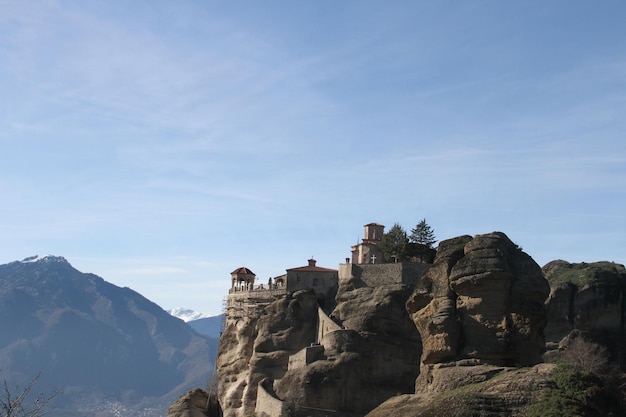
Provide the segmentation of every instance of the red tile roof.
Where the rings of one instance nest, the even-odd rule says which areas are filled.
[[[333,269],[315,266],[308,265],[306,266],[298,267],[287,269],[287,271],[293,271],[312,272],[337,272],[337,270]]]
[[[242,267],[238,268],[230,273],[233,274],[249,274],[257,276],[251,270],[245,267]]]

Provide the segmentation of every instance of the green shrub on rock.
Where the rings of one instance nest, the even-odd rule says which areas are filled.
[[[530,406],[527,413],[528,417],[561,417],[614,416],[622,415],[620,404],[611,394],[600,377],[592,373],[579,370],[567,364],[560,364],[552,378],[554,386],[545,390],[539,400]]]

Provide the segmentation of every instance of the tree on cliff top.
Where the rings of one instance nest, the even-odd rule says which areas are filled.
[[[408,255],[413,258],[418,258],[422,262],[432,262],[432,258],[434,257],[434,250],[432,246],[436,241],[433,229],[427,224],[425,219],[422,219],[411,232],[411,234],[409,238],[410,242],[408,251]]]
[[[436,240],[433,229],[426,222],[425,217],[417,224],[415,228],[411,230],[410,241],[411,243],[415,243],[426,246],[427,248],[431,249]]]
[[[406,231],[396,222],[388,232],[384,234],[381,241],[378,245],[384,256],[386,261],[399,262],[403,261],[408,258],[407,253],[407,249],[409,241]]]

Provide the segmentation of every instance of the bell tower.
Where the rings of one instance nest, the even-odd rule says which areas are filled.
[[[235,291],[251,290],[253,289],[256,275],[249,269],[245,267],[241,267],[231,272],[232,284],[231,289]]]
[[[365,235],[361,242],[351,247],[352,257],[352,263],[359,264],[378,263],[382,263],[384,259],[383,254],[377,246],[383,238],[384,232],[384,225],[376,223],[370,223],[365,225],[364,224]]]

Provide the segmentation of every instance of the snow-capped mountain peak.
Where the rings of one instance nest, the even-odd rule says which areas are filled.
[[[190,309],[180,308],[174,308],[176,309],[167,310],[168,313],[173,316],[183,320],[183,321],[187,322],[204,318],[213,317],[209,314],[194,311]]]
[[[67,262],[67,261],[64,257],[45,254],[47,255],[36,255],[28,257],[19,262],[23,263],[47,262]]]

